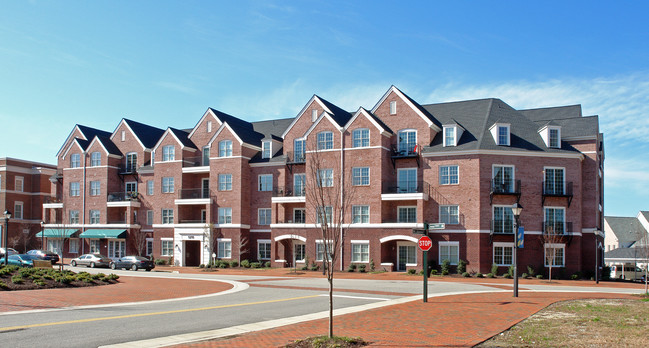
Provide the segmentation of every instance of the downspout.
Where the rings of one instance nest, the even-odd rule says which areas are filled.
[[[86,161],[87,153],[85,150],[83,153],[83,182],[82,209],[82,231],[81,233],[85,232],[86,210],[86,189],[85,191],[86,183]],[[82,245],[82,252],[85,252],[85,241]],[[64,217],[61,218],[64,219]]]
[[[341,165],[340,182],[340,204],[341,211],[345,212],[343,205],[345,201],[344,198],[344,140],[343,142],[344,136],[344,129],[341,129],[341,157],[340,161]],[[344,250],[343,227],[344,220],[344,216],[340,216],[340,221],[340,270],[343,271]]]

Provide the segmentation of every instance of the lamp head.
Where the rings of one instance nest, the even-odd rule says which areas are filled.
[[[514,216],[519,217],[523,209],[522,205],[521,205],[518,203],[514,203],[512,206],[512,211]]]
[[[4,212],[4,216],[6,220],[9,220],[11,217],[11,212],[7,210]]]

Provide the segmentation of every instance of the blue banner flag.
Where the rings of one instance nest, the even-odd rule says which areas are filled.
[[[519,248],[524,248],[524,227],[520,226],[522,227],[518,227],[517,236],[518,243],[517,246]]]

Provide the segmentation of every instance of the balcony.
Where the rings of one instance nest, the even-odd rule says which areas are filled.
[[[206,190],[202,188],[196,189],[181,189],[178,193],[178,197],[175,201],[175,205],[196,205],[211,204],[211,198],[209,190]]]
[[[141,205],[138,192],[113,192],[108,194],[107,199],[107,207],[140,207]]]
[[[543,206],[547,197],[558,197],[567,199],[568,206],[569,208],[573,197],[573,182],[562,183],[547,181],[542,181],[542,204]]]
[[[399,147],[398,144],[392,144],[391,147],[391,158],[394,169],[396,160],[413,158],[416,159],[418,167],[420,167],[420,159],[419,153],[420,145],[415,145],[414,149],[404,149]]]
[[[136,175],[137,173],[137,169],[136,165],[132,165],[120,164],[118,167],[118,174],[121,175]]]
[[[305,164],[306,162],[306,157],[305,153],[299,153],[295,154],[294,152],[287,152],[287,164]]]
[[[571,232],[573,228],[573,222],[554,221],[556,222],[544,222],[543,227],[543,239],[545,243],[557,243],[564,242],[569,245],[573,237]]]
[[[52,208],[54,209],[63,208],[63,203],[61,198],[60,197],[46,196],[43,200],[43,208]]]
[[[521,181],[519,180],[504,182],[497,182],[494,180],[492,180],[490,190],[490,203],[493,203],[493,196],[497,195],[506,196],[514,196],[517,198],[517,202],[519,202],[521,194]]]
[[[182,163],[182,173],[209,173],[209,158],[205,158],[202,156],[194,156],[192,157],[184,157]]]
[[[272,193],[272,203],[305,203],[305,191],[304,187],[296,189],[293,187],[275,187]]]
[[[513,235],[514,233],[514,224],[513,220],[512,220],[495,219],[491,221],[491,234],[502,235]]]
[[[426,182],[420,182],[416,183],[412,182],[398,183],[394,181],[384,181],[382,185],[382,191],[381,200],[427,200],[430,192],[430,185]]]

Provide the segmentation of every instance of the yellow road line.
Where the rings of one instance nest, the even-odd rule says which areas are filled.
[[[247,303],[235,304],[216,306],[168,311],[145,313],[135,314],[116,316],[84,319],[64,321],[45,323],[24,325],[8,327],[0,327],[0,332],[23,329],[39,327],[59,325],[72,324],[108,320],[131,318],[179,313],[218,309],[263,304],[290,301],[317,297],[320,295],[309,295],[311,296],[306,296],[283,299],[262,301]]]

